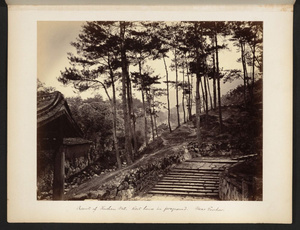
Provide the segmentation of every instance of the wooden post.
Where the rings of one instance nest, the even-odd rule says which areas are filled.
[[[65,175],[64,171],[65,159],[65,147],[62,145],[61,145],[58,150],[55,157],[54,167],[54,171],[53,190],[53,200],[63,200],[64,190]]]
[[[242,179],[242,200],[250,200],[248,198],[249,194],[248,192],[249,188],[248,190],[248,185],[244,179]]]

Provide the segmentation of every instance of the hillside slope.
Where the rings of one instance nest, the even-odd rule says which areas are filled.
[[[242,177],[255,178],[259,182],[257,187],[256,196],[260,197],[262,193],[262,89],[261,80],[256,83],[254,98],[251,104],[244,106],[240,94],[242,89],[238,88],[230,93],[223,99],[224,106],[222,107],[223,127],[222,133],[219,129],[218,110],[209,111],[208,115],[201,114],[201,127],[202,145],[198,146],[196,140],[196,135],[195,118],[189,122],[176,129],[171,133],[166,132],[156,139],[146,148],[142,151],[138,160],[131,165],[119,170],[102,174],[95,173],[93,178],[80,185],[72,185],[70,190],[66,193],[65,198],[81,200],[86,199],[113,200],[126,200],[147,191],[174,166],[188,159],[195,157],[210,156],[224,158],[233,158],[255,154],[257,157],[245,161],[244,164],[231,169],[230,172]]]

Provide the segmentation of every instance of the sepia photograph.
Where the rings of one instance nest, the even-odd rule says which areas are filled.
[[[87,200],[146,201],[263,201],[263,21],[37,21],[37,137],[36,200],[63,200],[82,201]]]
[[[8,93],[7,216],[8,222],[61,223],[167,223],[292,223],[293,141],[293,5],[221,5],[213,6],[206,5],[134,6],[85,5],[55,6],[13,6],[9,8],[8,55]]]

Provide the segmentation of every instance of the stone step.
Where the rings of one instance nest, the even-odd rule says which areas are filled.
[[[219,180],[219,177],[206,175],[200,175],[202,176],[195,175],[197,176],[192,175],[188,175],[172,174],[169,174],[163,178],[172,178],[185,179],[183,178],[188,179],[206,179]]]
[[[163,188],[173,188],[171,189],[180,188],[195,189],[212,190],[217,190],[220,188],[217,186],[212,186],[206,185],[208,186],[200,185],[178,185],[170,184],[172,185],[160,184],[156,184],[154,188],[156,189]]]
[[[191,173],[206,173],[215,174],[219,174],[224,171],[220,169],[198,169],[182,168],[175,168],[170,171],[170,172],[174,172]]]
[[[230,163],[235,163],[239,162],[239,160],[225,159],[193,159],[185,161],[188,162],[192,162],[207,163],[228,163],[232,164]]]
[[[218,192],[218,189],[204,189],[198,188],[200,189],[196,188],[158,188],[154,187],[154,188],[150,190],[153,191],[169,191],[186,192],[197,192],[204,193],[208,192],[210,193],[214,192]]]
[[[208,183],[204,181],[202,182],[185,182],[169,181],[161,181],[156,184],[163,185],[181,185],[185,186],[183,185],[194,186],[213,186],[218,187],[219,185],[219,183],[213,183],[215,182],[210,183],[210,182]]]
[[[218,175],[222,172],[215,172],[211,171],[213,172],[208,171],[204,172],[206,171],[194,171],[178,170],[173,170],[168,173],[168,174],[172,173],[183,174],[187,174],[194,175],[192,174],[201,175],[209,175],[220,176]]]
[[[232,165],[233,164],[225,163],[213,163],[193,162],[185,162],[183,163],[177,167],[175,168],[182,169],[187,169],[198,170],[202,170],[211,171],[209,170],[216,171],[222,171],[230,165]]]
[[[201,172],[188,172],[182,171],[184,172],[176,171],[172,171],[168,173],[168,175],[171,174],[185,175],[189,175],[204,176],[208,175],[210,176],[219,177],[219,173]]]
[[[236,162],[230,159],[202,158],[196,158],[187,161],[181,164],[174,168],[164,177],[150,190],[149,194],[171,195],[192,196],[203,196],[219,197],[219,175],[223,172],[227,165],[229,165]]]
[[[249,154],[251,155],[240,156],[232,158],[234,160],[242,160],[253,157],[257,156],[259,154]]]
[[[203,179],[192,179],[182,178],[178,179],[180,178],[176,178],[170,177],[172,178],[165,177],[160,181],[163,182],[172,182],[189,183],[208,183],[219,184],[219,180]]]
[[[166,195],[178,195],[183,196],[181,195],[190,196],[210,196],[214,197],[214,196],[218,197],[219,194],[216,192],[187,192],[171,191],[150,191],[149,194],[153,194]]]
[[[212,171],[222,171],[225,169],[221,168],[220,168],[214,165],[213,163],[209,164],[202,164],[198,162],[186,162],[186,161],[182,163],[174,168],[172,169],[178,169],[195,170]],[[207,168],[203,167],[205,165],[210,166],[212,167]],[[198,166],[198,168],[196,168],[194,167]]]
[[[167,174],[174,173],[178,174],[182,174],[195,175],[193,174],[198,175],[208,175],[219,176],[220,173],[210,172],[204,172],[200,171],[196,172],[182,171],[177,170],[175,171],[171,171]]]
[[[210,177],[219,178],[219,175],[218,174],[202,173],[189,173],[175,172],[171,172],[166,175],[182,176],[187,176],[202,177],[208,177],[208,176]]]

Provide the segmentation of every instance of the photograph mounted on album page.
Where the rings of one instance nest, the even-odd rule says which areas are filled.
[[[31,6],[9,5],[8,12],[8,197],[8,222],[120,223],[292,223],[292,45],[293,1],[288,5],[176,5],[155,6],[125,5]]]

